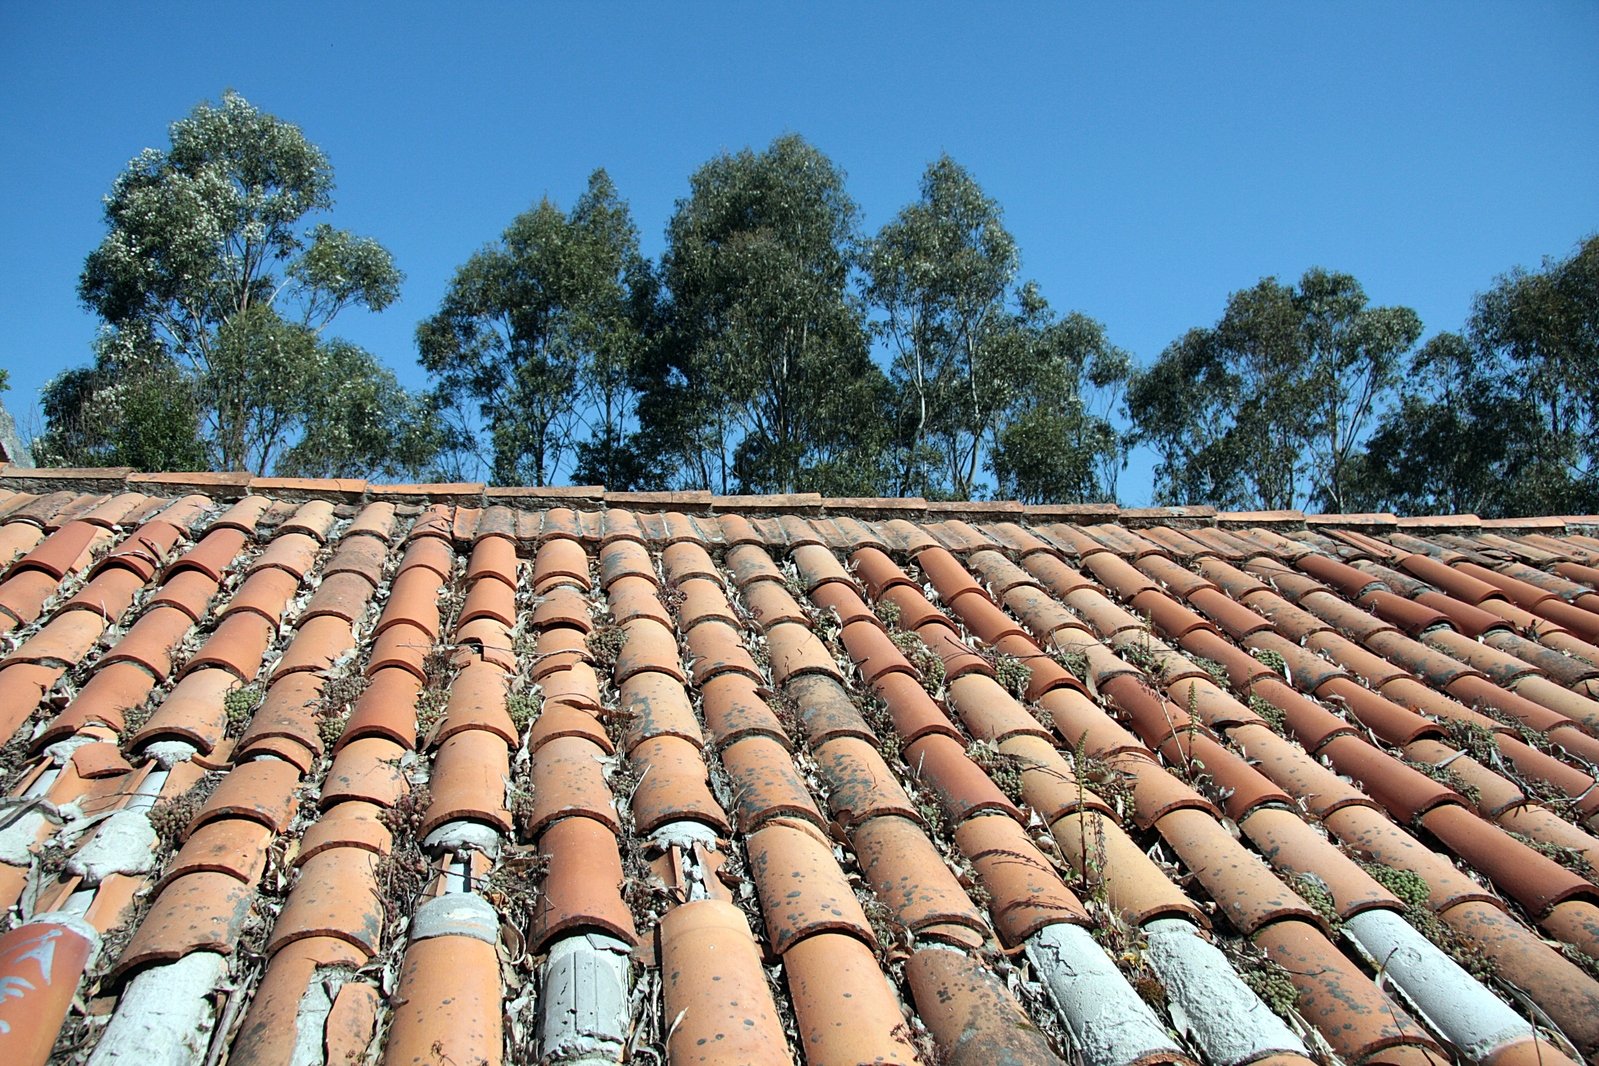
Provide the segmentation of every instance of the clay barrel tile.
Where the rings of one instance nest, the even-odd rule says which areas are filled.
[[[1189,738],[1182,748],[1189,758],[1197,761],[1226,795],[1222,805],[1226,814],[1235,820],[1243,818],[1247,813],[1265,804],[1289,805],[1293,802],[1290,796],[1236,753],[1209,737],[1200,734]]]
[[[978,812],[1001,812],[1021,820],[1021,812],[968,755],[960,743],[946,736],[933,733],[905,747],[904,757],[913,774],[932,790],[952,824],[957,825]]]
[[[145,703],[157,680],[138,664],[123,662],[100,668],[79,691],[67,709],[47,726],[36,743],[52,743],[91,723],[102,723],[118,731],[126,724],[126,712]],[[0,723],[14,719],[18,724],[31,713],[62,672],[57,668],[24,664],[8,669],[0,687]]]
[[[897,815],[920,821],[920,815],[873,744],[851,737],[839,737],[813,750],[818,770],[828,789],[828,803],[833,816],[848,829],[868,819],[885,815]]]
[[[488,663],[478,662],[469,665],[457,674],[450,687],[445,716],[433,740],[438,743],[461,731],[474,729],[485,730],[499,737],[508,746],[518,745],[520,738],[507,709],[509,677],[498,667]]]
[[[290,532],[278,535],[252,563],[250,569],[252,573],[271,568],[279,568],[293,576],[296,582],[304,578],[314,565],[319,548],[318,540],[306,534]]]
[[[516,585],[517,559],[515,541],[502,536],[479,536],[473,547],[467,562],[466,580],[469,586],[477,584],[480,578],[490,577],[514,589]]]
[[[162,890],[112,968],[113,976],[120,977],[137,967],[151,963],[175,961],[196,950],[206,950],[230,956],[251,911],[255,890],[227,873],[197,872],[174,880]]]
[[[639,742],[656,736],[675,736],[690,742],[697,748],[703,745],[701,729],[688,696],[681,683],[663,674],[650,672],[637,675],[624,682],[620,690],[619,712],[626,721],[624,750],[629,751]]]
[[[450,579],[454,571],[455,555],[449,541],[438,537],[425,536],[409,540],[401,559],[399,575],[418,568],[430,570],[442,581]]]
[[[688,633],[685,642],[696,687],[703,688],[712,680],[724,674],[734,672],[741,674],[758,683],[764,683],[762,672],[742,642],[737,633],[724,626],[705,625],[696,627]],[[641,622],[635,624],[655,627],[653,623]]]
[[[536,837],[544,827],[557,820],[573,816],[582,816],[598,820],[614,833],[620,829],[610,790],[603,775],[602,760],[605,754],[599,747],[581,737],[559,737],[542,746],[532,768],[533,802],[524,830]]]
[[[267,949],[269,954],[296,940],[325,936],[346,940],[358,947],[369,958],[383,946],[384,906],[376,873],[378,856],[361,848],[341,847],[322,850],[304,861],[293,890],[273,926]]]
[[[1452,859],[1429,849],[1372,808],[1350,806],[1334,811],[1325,820],[1325,826],[1352,855],[1398,870],[1407,870],[1419,876],[1426,882],[1429,893],[1428,905],[1441,913],[1466,902],[1479,901],[1503,907],[1497,896],[1456,867]]]
[[[324,615],[335,617],[352,624],[362,619],[373,592],[373,587],[362,574],[346,571],[326,575],[299,618],[301,624],[312,618]]]
[[[647,834],[668,823],[689,820],[698,821],[724,834],[730,827],[725,814],[709,790],[705,763],[698,748],[680,737],[664,735],[644,740],[631,750],[629,760],[638,782],[630,799],[637,832]]]
[[[741,625],[720,585],[716,582],[700,578],[689,578],[678,586],[683,595],[683,600],[678,609],[680,627],[685,632],[704,622],[719,621],[735,629]]]
[[[368,802],[351,801],[336,804],[306,829],[294,861],[297,866],[328,849],[344,849],[365,851],[374,857],[389,854],[392,843],[392,833],[379,818],[382,808]]]
[[[588,597],[572,585],[559,585],[541,593],[534,605],[532,620],[533,626],[542,630],[551,627],[573,628],[583,633],[589,632],[593,627]]]
[[[265,867],[268,846],[274,834],[269,827],[256,821],[242,818],[223,818],[206,824],[195,830],[173,858],[161,881],[163,886],[189,874],[200,872],[224,873],[247,885],[254,886]]]
[[[94,612],[79,610],[60,613],[4,660],[5,663],[48,662],[74,666],[90,652],[106,629],[106,619]]]
[[[930,734],[937,733],[959,739],[959,733],[950,722],[946,714],[912,675],[901,672],[891,672],[879,675],[873,683],[874,692],[886,703],[894,731],[905,744]]]
[[[671,1062],[704,1066],[782,1066],[792,1061],[754,939],[741,910],[729,903],[707,898],[670,909],[660,923],[661,975],[665,1015],[675,1020],[666,1041]]]
[[[275,833],[284,832],[293,816],[300,777],[297,767],[280,759],[262,758],[238,765],[224,776],[221,782],[190,823],[187,833],[192,834],[201,826],[219,818],[247,818],[268,826]]]
[[[826,824],[795,768],[789,752],[769,736],[761,734],[749,734],[724,748],[720,757],[734,788],[734,815],[741,830],[748,833],[768,819],[787,816],[807,819],[819,827]]]
[[[807,674],[793,679],[784,687],[784,695],[796,704],[808,738],[813,747],[819,746],[836,737],[853,736],[874,744],[878,739],[863,717],[858,707],[840,681],[833,677],[820,674]]]
[[[1157,830],[1236,928],[1247,935],[1266,923],[1290,917],[1317,924],[1320,920],[1312,908],[1277,878],[1258,857],[1237,841],[1213,817],[1201,811],[1181,810],[1169,813],[1157,823]]]
[[[1177,810],[1196,810],[1216,818],[1217,812],[1211,803],[1178,777],[1149,759],[1125,753],[1110,759],[1112,767],[1125,775],[1132,787],[1134,816],[1139,828],[1148,830],[1168,814]],[[1192,765],[1192,773],[1201,773],[1208,768],[1196,763]],[[1190,769],[1180,761],[1173,769],[1183,771]]]
[[[1296,921],[1283,921],[1264,926],[1253,938],[1272,960],[1285,969],[1300,993],[1296,1010],[1325,1036],[1340,1056],[1351,1061],[1364,1061],[1382,1051],[1406,1044],[1425,1049],[1444,1062],[1443,1052],[1398,1004],[1383,994],[1359,969],[1334,948],[1314,925]]]
[[[968,931],[961,941],[971,946],[979,946],[989,937],[988,923],[946,865],[920,825],[899,816],[868,819],[854,830],[852,840],[859,864],[876,897],[893,911],[899,923],[917,934],[928,935],[931,927],[952,926]]]
[[[654,583],[644,578],[629,574],[617,578],[611,583],[606,592],[608,605],[616,624],[623,625],[635,619],[649,619],[667,627],[671,627],[671,618],[661,600]]]
[[[857,578],[864,583],[874,597],[880,597],[889,589],[897,585],[913,585],[904,571],[882,550],[872,547],[866,547],[855,552],[850,558]]]
[[[128,612],[136,595],[144,587],[144,579],[134,572],[124,569],[112,569],[96,576],[59,608],[56,618],[67,612],[86,611],[91,612],[108,621],[116,621]]]
[[[58,580],[49,574],[37,571],[28,571],[9,577],[0,588],[0,632],[8,632],[20,625],[30,624],[40,616],[44,605],[55,592],[58,586]]]
[[[949,617],[929,602],[916,587],[908,584],[893,585],[879,597],[879,602],[891,605],[899,611],[899,626],[908,631],[920,632],[925,628],[939,627],[953,633],[956,627]]]
[[[726,746],[748,735],[761,734],[774,739],[786,748],[790,741],[782,724],[767,702],[760,696],[756,682],[743,674],[727,673],[708,680],[701,688],[706,728],[719,746]],[[624,686],[624,701],[628,689]],[[651,675],[640,675],[640,680]]]
[[[1218,624],[1233,638],[1240,641],[1255,633],[1272,628],[1272,621],[1238,602],[1228,594],[1209,588],[1201,588],[1189,595],[1189,602]],[[1316,623],[1317,628],[1325,627],[1323,623]]]
[[[409,624],[423,631],[431,638],[437,638],[440,630],[440,614],[437,600],[441,582],[437,574],[425,567],[412,567],[400,571],[393,581],[375,630],[378,634],[395,625]]]
[[[362,737],[383,737],[406,748],[414,747],[416,739],[416,704],[422,688],[422,680],[408,668],[387,668],[374,672],[366,688],[357,699],[340,740],[341,745]],[[299,675],[292,675],[273,685],[267,697],[270,702],[272,692]]]
[[[1314,878],[1332,897],[1334,909],[1342,919],[1363,911],[1376,908],[1399,910],[1404,906],[1396,897],[1323,835],[1290,810],[1263,808],[1250,813],[1240,824],[1244,832],[1270,864],[1280,871]]]
[[[535,753],[551,740],[561,737],[578,737],[591,742],[607,754],[614,750],[602,724],[591,711],[566,704],[556,704],[545,708],[534,722],[529,732],[528,747],[530,753]]]
[[[583,929],[600,930],[631,943],[638,942],[632,916],[621,894],[623,872],[615,836],[604,825],[590,818],[565,818],[548,827],[539,839],[539,852],[547,859],[547,868],[535,907],[530,950],[541,952],[553,937]]]
[[[814,674],[832,677],[841,683],[844,679],[831,655],[807,626],[791,623],[784,623],[767,628],[768,651],[773,679],[780,684],[799,676]]]
[[[290,519],[283,523],[279,528],[279,534],[290,532],[301,533],[324,542],[335,521],[334,504],[325,500],[312,500],[299,507]]]
[[[66,924],[45,920],[19,925],[0,936],[0,981],[10,992],[0,1009],[0,1049],[15,1066],[35,1066],[49,1061],[60,1030],[66,1020],[80,980],[97,948],[81,931],[82,923]]]
[[[962,952],[932,947],[916,951],[906,965],[906,976],[919,1016],[927,1026],[940,1052],[940,1061],[953,1066],[994,1066],[997,1062],[1019,1066],[1054,1066],[1062,1061],[1050,1047],[1048,1041],[999,980],[972,957]]]
[[[1086,782],[1080,781],[1071,767],[1047,739],[1029,735],[1016,735],[1000,741],[998,746],[1007,758],[1012,759],[1021,776],[1023,797],[1026,804],[1040,814],[1048,824],[1067,814],[1083,809],[1093,809],[1112,814],[1111,809]],[[1120,771],[1112,771],[1120,779]]]
[[[154,613],[157,607],[168,606],[185,615],[192,621],[199,621],[207,617],[210,600],[218,591],[217,581],[208,575],[197,571],[186,571],[170,576],[146,604],[145,615]]]
[[[597,712],[600,707],[600,696],[597,677],[593,667],[586,662],[578,662],[571,666],[542,675],[538,680],[544,696],[544,706],[547,711],[557,705],[564,705]]]
[[[756,543],[739,543],[729,548],[726,557],[726,564],[733,576],[735,584],[742,588],[758,581],[769,580],[781,583],[785,577],[764,549]]]
[[[868,946],[851,935],[822,933],[797,943],[783,958],[806,1063],[810,1066],[856,1066],[864,1062],[913,1066],[921,1061],[914,1048],[900,1006]]]
[[[169,566],[166,575],[168,580],[181,573],[190,572],[200,573],[214,581],[220,581],[232,562],[238,557],[248,540],[246,534],[236,529],[212,527],[206,534]]]
[[[385,737],[369,736],[344,743],[335,758],[323,785],[320,802],[324,809],[346,800],[361,800],[387,807],[392,806],[406,789],[405,778],[398,765],[407,748]],[[494,741],[503,752],[504,744]]]
[[[903,653],[892,641],[879,624],[872,620],[845,624],[842,635],[844,644],[853,661],[860,670],[863,681],[871,685],[884,675],[895,671],[914,676],[916,671]]]
[[[420,681],[426,681],[426,659],[434,644],[434,639],[418,626],[408,623],[398,623],[381,632],[373,644],[366,667],[367,676],[372,677],[382,670],[393,667],[407,670]]]
[[[990,909],[995,929],[1006,946],[1018,945],[1046,926],[1059,923],[1087,924],[1090,920],[1086,910],[1016,820],[999,815],[984,815],[967,820],[955,830],[956,845],[971,862],[990,897]]]
[[[676,585],[693,578],[708,579],[719,585],[723,582],[721,575],[705,548],[689,540],[680,540],[667,545],[661,552],[662,567],[669,583]]]
[[[617,578],[627,575],[639,576],[655,583],[659,581],[648,550],[641,541],[629,539],[610,540],[601,548],[599,556],[601,580],[602,587],[607,589]]]
[[[543,594],[557,587],[570,586],[586,591],[591,587],[588,557],[579,541],[561,538],[546,540],[536,553],[533,572],[533,589],[536,594]]]
[[[535,656],[528,668],[529,678],[537,680],[549,673],[571,668],[581,663],[592,664],[593,655],[588,646],[588,638],[583,630],[562,626],[540,631],[535,643]]]
[[[966,596],[954,605],[954,610],[968,630],[984,644],[997,645],[1011,638],[1026,638],[1024,629],[985,596]]]
[[[1599,897],[1599,891],[1587,880],[1462,807],[1447,809],[1440,807],[1421,816],[1421,823],[1461,859],[1490,878],[1496,887],[1523,906],[1534,917],[1542,917],[1555,905],[1583,898],[1591,903]]]
[[[842,583],[833,582],[815,589],[810,598],[823,611],[831,611],[838,616],[840,626],[845,627],[860,622],[866,622],[881,628],[882,623],[853,587]]]
[[[762,828],[749,836],[747,843],[751,876],[757,886],[768,941],[779,956],[804,938],[819,933],[848,933],[869,945],[875,943],[869,924],[829,845],[811,833],[792,825],[776,824]]]
[[[209,529],[232,528],[244,533],[253,535],[259,522],[271,505],[271,501],[260,495],[251,495],[240,499],[215,519]]]
[[[943,664],[946,682],[952,682],[968,674],[980,674],[992,677],[993,667],[989,661],[971,649],[951,630],[939,625],[927,625],[917,632],[922,640]]]
[[[323,615],[301,622],[290,644],[274,668],[272,677],[279,678],[297,672],[329,673],[335,665],[351,653],[355,647],[355,637],[350,623],[341,618],[330,615]]]
[[[228,602],[217,613],[221,619],[240,612],[253,612],[277,627],[287,606],[298,588],[298,580],[294,575],[279,569],[272,568],[253,572],[240,586]]]
[[[275,627],[264,618],[254,613],[243,613],[223,619],[195,656],[188,661],[184,668],[185,674],[207,667],[224,668],[245,682],[251,680],[259,669],[266,651],[273,639]]]
[[[828,583],[836,582],[853,585],[852,580],[844,567],[830,549],[820,544],[802,544],[793,549],[792,558],[800,574],[801,583],[807,594]]]
[[[676,642],[668,629],[656,622],[639,618],[623,627],[626,638],[615,664],[614,680],[618,685],[635,675],[650,671],[660,672],[681,682],[687,680],[681,665]],[[695,633],[707,632],[707,627],[699,627]]]
[[[765,629],[781,623],[807,624],[807,618],[802,607],[781,581],[760,581],[755,583],[743,586],[741,594],[750,616],[760,628]]]
[[[492,619],[508,626],[515,626],[517,616],[515,591],[513,587],[496,580],[477,582],[471,586],[462,609],[460,624],[480,619]]]
[[[510,776],[509,754],[504,739],[486,730],[470,729],[455,734],[441,744],[435,757],[429,781],[431,800],[421,827],[423,835],[450,821],[467,820],[489,824],[508,834],[512,831],[510,812],[505,807],[507,781]]]
[[[1400,824],[1410,824],[1419,816],[1443,804],[1464,804],[1464,799],[1456,791],[1377,749],[1357,736],[1340,736],[1327,743],[1323,749],[1335,770],[1359,783],[1368,794],[1386,808]]]
[[[503,1049],[501,1005],[503,996],[496,945],[468,936],[438,936],[409,944],[393,1001],[395,1005],[384,1048],[383,1062],[389,1066],[436,1066],[440,1063],[469,1063],[475,1066],[500,1066]]]
[[[1108,890],[1109,903],[1130,922],[1138,926],[1160,916],[1183,917],[1200,924],[1207,924],[1201,912],[1162,872],[1143,850],[1116,824],[1100,812],[1089,810],[1068,815],[1054,822],[1051,831],[1066,858],[1077,872],[1088,871],[1090,877],[1099,879]]]
[[[14,563],[7,573],[12,576],[31,570],[47,574],[58,581],[77,568],[92,544],[102,538],[103,531],[96,524],[80,521],[68,523],[49,535],[35,548]]]
[[[444,503],[436,503],[427,507],[416,519],[407,535],[407,540],[435,539],[447,543],[454,534],[454,526],[453,507]]]
[[[229,693],[240,687],[239,678],[225,670],[201,670],[186,675],[170,692],[155,712],[133,738],[133,747],[139,748],[158,738],[183,738],[207,753],[223,738],[227,720],[226,699]]]
[[[71,758],[72,766],[79,777],[89,780],[118,776],[128,773],[132,767],[122,755],[116,743],[108,741],[92,741],[74,749]]]
[[[1260,772],[1297,801],[1302,801],[1310,812],[1321,818],[1347,806],[1375,807],[1371,798],[1324,767],[1297,745],[1278,736],[1265,726],[1246,726],[1234,731],[1233,737],[1240,751]]]
[[[949,687],[949,701],[974,739],[1000,741],[1016,735],[1031,735],[1049,739],[1050,733],[991,677],[973,672],[954,680]],[[1057,690],[1046,695],[1046,699],[1052,699],[1059,693],[1074,690]]]

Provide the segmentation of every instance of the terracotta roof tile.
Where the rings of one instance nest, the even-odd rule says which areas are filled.
[[[306,1034],[325,1053],[498,1059],[508,1048],[493,1001],[534,975],[518,957],[568,938],[611,937],[663,953],[662,985],[639,984],[643,1017],[683,1017],[654,1034],[678,1057],[787,1058],[776,1019],[792,1016],[806,1061],[911,1060],[910,1032],[924,1027],[946,1061],[1046,1058],[1069,1050],[1019,1033],[1053,1001],[1006,989],[1007,963],[985,964],[990,937],[1015,950],[1053,925],[1090,922],[1075,885],[1135,923],[1173,917],[1299,965],[1300,1013],[1348,1060],[1418,1062],[1443,1046],[1371,982],[1367,959],[1329,938],[1310,890],[1322,889],[1342,918],[1405,907],[1383,883],[1425,885],[1430,910],[1570,1034],[1582,1056],[1599,1054],[1599,985],[1552,948],[1599,955],[1599,890],[1543,853],[1599,861],[1599,791],[1586,767],[1599,757],[1599,547],[1559,522],[1497,524],[1101,508],[931,507],[924,501],[630,497],[448,487],[280,483],[158,478],[94,471],[75,493],[0,495],[0,560],[16,560],[0,582],[0,627],[16,632],[0,671],[0,722],[42,751],[13,788],[89,812],[115,810],[143,787],[170,799],[211,780],[183,846],[146,874],[103,874],[85,916],[99,927],[138,922],[113,971],[120,981],[196,950],[232,953],[258,923],[270,963],[238,987],[247,1019],[230,1057],[266,1062],[308,995],[321,1005]],[[423,864],[423,896],[497,901],[499,928],[416,926],[394,988],[346,976],[397,936],[386,856]],[[0,864],[0,898],[62,906],[78,883],[32,867]],[[1489,1062],[1557,1052],[1520,1035],[1481,1054]],[[612,630],[595,637],[590,567],[603,579]],[[887,971],[873,959],[871,913],[896,932]],[[231,696],[277,660],[259,707]],[[21,835],[37,864],[51,825]],[[167,686],[195,626],[206,639]],[[761,933],[785,980],[761,975]],[[249,577],[211,602],[231,566]],[[665,888],[650,896],[627,858]],[[744,858],[758,888],[739,899]],[[82,991],[116,1000],[117,980]],[[396,571],[386,544],[405,538]]]

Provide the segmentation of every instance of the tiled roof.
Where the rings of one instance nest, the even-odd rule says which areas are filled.
[[[502,1061],[1084,1063],[1561,1063],[1599,1056],[1599,519],[1589,516],[1511,521],[974,504],[424,486],[6,468],[0,472],[0,765],[7,797],[0,825],[0,1041],[9,1065],[46,1061],[498,1063]]]

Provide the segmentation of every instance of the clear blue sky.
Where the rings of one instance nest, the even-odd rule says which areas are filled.
[[[0,128],[9,147],[0,171],[0,364],[13,372],[6,402],[27,430],[41,385],[64,367],[87,361],[95,324],[74,298],[81,261],[104,234],[99,201],[124,164],[144,146],[166,146],[166,124],[231,86],[260,108],[297,123],[331,156],[338,183],[333,222],[383,240],[408,276],[401,300],[381,315],[345,315],[334,327],[421,385],[412,338],[415,322],[433,311],[454,268],[542,195],[569,207],[592,168],[604,165],[630,203],[651,255],[691,171],[713,155],[797,131],[841,164],[870,231],[915,197],[921,170],[948,151],[1002,204],[1031,276],[1058,310],[1079,309],[1105,322],[1113,339],[1147,362],[1188,327],[1214,322],[1228,294],[1269,274],[1292,280],[1312,264],[1354,273],[1374,301],[1415,306],[1431,332],[1460,326],[1472,295],[1509,267],[1567,253],[1599,224],[1599,4],[1154,4],[1108,13],[1063,5],[450,5],[352,4],[60,5],[8,3],[0,13]],[[1120,485],[1127,503],[1147,499],[1147,460],[1136,461]]]

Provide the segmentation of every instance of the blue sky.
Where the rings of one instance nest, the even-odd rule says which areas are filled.
[[[0,364],[13,372],[6,402],[27,429],[40,386],[61,369],[86,361],[96,324],[74,298],[81,261],[104,234],[99,201],[122,166],[144,146],[165,146],[167,124],[228,87],[301,128],[330,155],[338,181],[333,222],[383,240],[408,276],[401,300],[381,315],[343,315],[335,331],[371,349],[417,386],[413,327],[434,309],[455,267],[543,194],[569,207],[593,167],[605,166],[631,205],[651,255],[692,170],[714,154],[800,132],[845,169],[870,232],[915,196],[921,170],[942,151],[964,164],[1002,205],[1031,276],[1058,310],[1084,310],[1145,363],[1188,327],[1214,322],[1229,293],[1269,274],[1292,280],[1313,264],[1354,273],[1374,302],[1416,307],[1430,333],[1460,326],[1473,295],[1510,267],[1568,253],[1599,221],[1599,4],[1323,4],[971,5],[366,5],[7,5],[0,11],[0,126],[10,147],[0,171]],[[1120,484],[1126,503],[1147,499],[1147,459],[1136,459]]]

